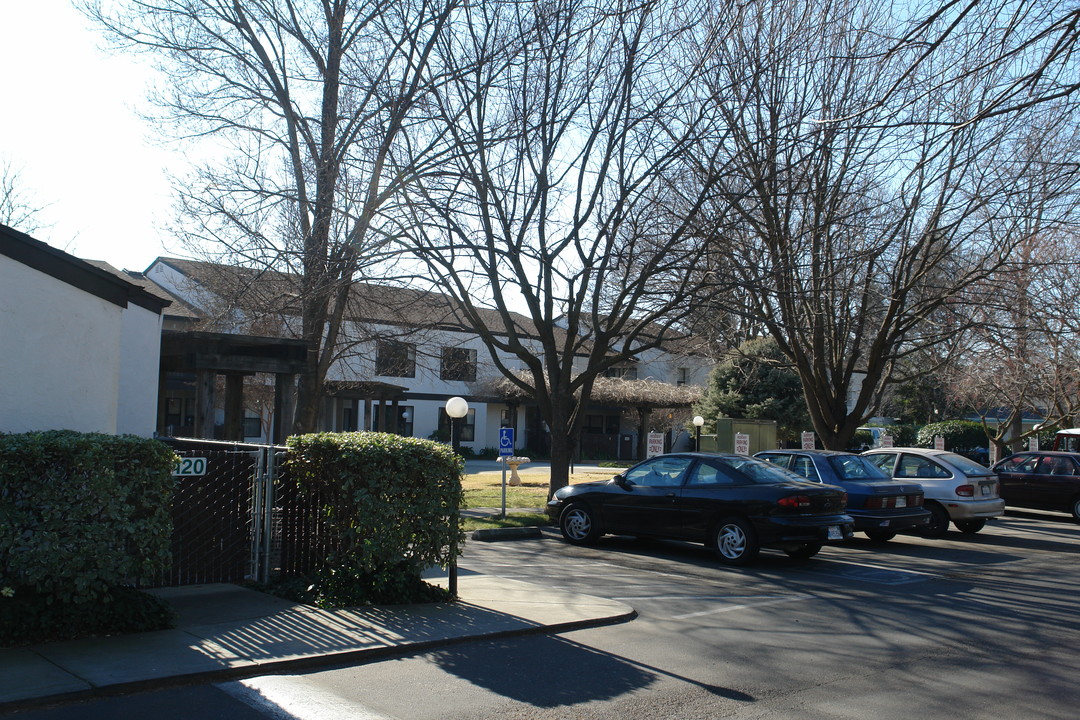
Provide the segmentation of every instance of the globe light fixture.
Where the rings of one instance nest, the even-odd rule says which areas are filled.
[[[467,415],[469,408],[468,402],[462,397],[456,396],[448,399],[445,404],[445,409],[449,417],[455,419],[463,418]]]
[[[703,417],[699,415],[693,417],[692,422],[695,427],[695,451],[700,451],[700,441],[701,429],[705,421]]]

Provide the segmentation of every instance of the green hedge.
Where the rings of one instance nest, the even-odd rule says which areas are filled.
[[[949,451],[966,450],[988,446],[988,440],[982,425],[978,422],[958,420],[950,420],[925,425],[919,430],[916,440],[918,446],[930,448],[934,446],[935,437],[940,436],[944,438],[945,446]]]
[[[80,625],[90,632],[113,624],[105,615],[118,597],[116,588],[159,577],[168,568],[172,528],[170,509],[175,453],[159,441],[135,437],[56,431],[0,435],[0,603],[0,614],[6,621],[29,612],[34,617],[20,617],[21,633],[56,623],[58,614],[71,618],[75,635]],[[12,639],[13,627],[0,631],[0,638]]]
[[[381,433],[320,433],[289,437],[288,469],[302,493],[318,500],[326,528],[336,545],[303,600],[323,606],[415,601],[426,599],[419,574],[427,567],[448,564],[453,548],[459,547],[463,539],[456,513],[462,502],[461,478],[465,463],[449,446],[433,441]]]

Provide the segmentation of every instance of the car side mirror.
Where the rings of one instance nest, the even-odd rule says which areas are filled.
[[[620,487],[624,489],[628,489],[631,485],[624,474],[616,474],[613,479],[616,484]]]

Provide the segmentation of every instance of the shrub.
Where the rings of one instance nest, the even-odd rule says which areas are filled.
[[[12,645],[70,639],[87,636],[155,630],[170,627],[176,615],[167,602],[155,596],[127,587],[118,586],[110,588],[95,601],[74,603],[62,601],[31,588],[24,588],[7,595],[0,595],[0,645]]]
[[[982,425],[973,421],[951,420],[924,425],[918,432],[916,440],[917,445],[921,447],[933,447],[935,437],[940,436],[944,438],[945,447],[950,450],[966,450],[974,448],[987,446],[988,440]]]
[[[465,463],[447,444],[383,433],[321,433],[290,437],[288,468],[302,494],[316,499],[329,537],[335,538],[335,547],[305,589],[322,606],[426,600],[419,577],[424,568],[449,563],[452,549],[464,540],[455,515],[462,502],[461,477]]]
[[[71,633],[95,632],[116,624],[106,616],[121,606],[115,604],[119,586],[134,585],[141,579],[158,578],[168,566],[172,529],[170,505],[175,454],[161,442],[130,436],[115,436],[64,431],[49,431],[18,434],[0,434],[0,592],[3,596],[5,620],[40,605],[63,608],[70,621],[61,622],[47,608],[22,619],[28,629],[60,623]],[[9,631],[0,633],[9,640],[17,630],[8,622],[0,622]]]

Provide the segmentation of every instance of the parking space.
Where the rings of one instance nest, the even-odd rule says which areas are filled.
[[[606,537],[592,547],[575,547],[562,542],[554,533],[547,533],[542,540],[468,544],[463,564],[484,573],[617,599],[632,605],[642,616],[688,618],[789,603],[842,592],[864,594],[904,588],[906,592],[933,593],[935,582],[1039,574],[1080,551],[1080,527],[1051,515],[1027,514],[1005,516],[973,536],[952,531],[943,539],[932,540],[902,535],[889,543],[874,543],[862,538],[827,547],[818,557],[806,562],[793,561],[780,553],[763,553],[756,564],[743,569],[719,566],[709,550],[694,544]]]

